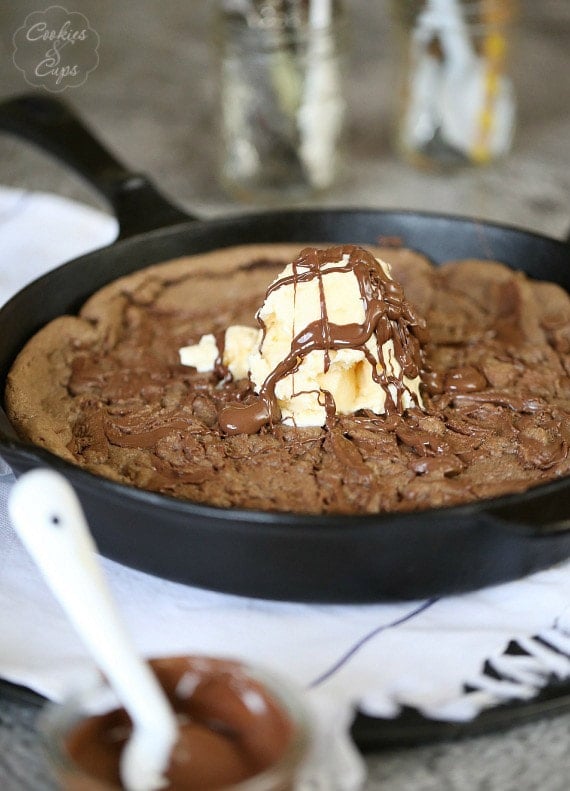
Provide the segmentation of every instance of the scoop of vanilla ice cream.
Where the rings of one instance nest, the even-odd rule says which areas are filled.
[[[294,353],[293,342],[316,325],[329,326],[363,325],[366,320],[366,306],[358,279],[353,269],[346,266],[350,255],[344,255],[342,259],[323,264],[318,277],[302,278],[290,263],[269,286],[266,298],[257,315],[262,330],[241,326],[231,326],[226,330],[222,360],[236,380],[249,376],[257,394],[283,361]],[[327,350],[314,350],[298,356],[292,370],[277,378],[274,393],[284,423],[301,427],[326,425],[326,393],[332,396],[337,414],[349,414],[365,408],[379,415],[386,411],[386,387],[395,403],[399,400],[395,384],[389,383],[384,386],[374,378],[374,373],[401,381],[401,403],[404,409],[421,403],[419,375],[413,379],[403,376],[391,338],[384,342],[379,355],[376,334],[372,333],[362,348],[331,348]],[[198,371],[212,371],[220,354],[214,335],[206,335],[195,345],[179,349],[182,364],[195,366]],[[376,258],[387,278],[391,279],[390,266]]]
[[[306,281],[287,284],[271,290],[257,315],[265,327],[265,334],[260,345],[249,357],[250,376],[257,393],[268,376],[290,352],[292,339],[313,322],[321,321],[323,306],[329,323],[338,325],[361,324],[365,321],[365,309],[357,278],[353,271],[343,272],[328,271],[346,263],[348,256],[344,256],[341,262],[332,262],[320,268],[324,276]],[[325,425],[326,420],[324,391],[330,392],[334,400],[337,414],[349,414],[361,409],[369,409],[378,414],[385,413],[386,391],[373,379],[370,363],[361,349],[329,349],[329,368],[325,371],[325,351],[312,351],[300,360],[297,371],[278,380],[275,390],[275,395],[281,411],[283,422],[301,427]],[[382,348],[388,374],[398,376],[402,371],[395,358],[392,340],[388,340]],[[404,377],[404,385],[409,392],[404,392],[402,401],[405,408],[413,405],[412,392],[419,399],[419,376],[414,382]],[[364,345],[376,362],[378,372],[382,370],[378,357],[375,335]],[[293,277],[293,265],[288,265],[273,283],[280,283]],[[391,270],[387,263],[378,261],[388,278]]]

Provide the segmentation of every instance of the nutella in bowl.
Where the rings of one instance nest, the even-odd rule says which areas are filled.
[[[165,791],[293,791],[303,769],[309,761],[311,738],[309,724],[298,694],[273,677],[236,661],[197,656],[185,656],[150,660],[151,665],[168,696],[179,721],[179,738],[170,756]],[[121,752],[128,738],[131,727],[129,717],[123,709],[109,703],[110,689],[103,685],[60,706],[51,706],[43,717],[42,730],[49,761],[64,791],[115,791],[122,788],[119,769]]]

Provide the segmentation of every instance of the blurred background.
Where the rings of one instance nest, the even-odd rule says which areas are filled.
[[[570,226],[570,151],[570,82],[567,78],[570,61],[570,3],[566,0],[520,0],[516,25],[508,34],[509,51],[508,72],[517,97],[516,135],[509,155],[486,166],[463,167],[442,172],[422,171],[401,157],[394,144],[394,123],[403,40],[397,29],[396,14],[412,5],[408,0],[345,0],[347,20],[346,65],[343,70],[346,111],[345,163],[341,177],[328,192],[300,199],[306,205],[422,209],[461,214],[513,224],[562,238]],[[253,209],[224,191],[216,172],[220,135],[219,104],[220,71],[212,18],[217,4],[211,0],[163,0],[64,0],[65,9],[82,13],[99,36],[99,62],[82,85],[51,94],[72,103],[117,155],[136,170],[148,173],[167,195],[204,218]],[[0,135],[0,184],[57,192],[102,208],[104,204],[80,180],[27,145],[6,135]],[[0,99],[33,90],[15,64],[13,37],[32,11],[43,11],[51,4],[22,0],[0,4]],[[287,204],[291,200],[283,195],[280,202]]]

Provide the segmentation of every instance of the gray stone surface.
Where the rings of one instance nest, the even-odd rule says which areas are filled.
[[[444,176],[416,172],[395,158],[390,142],[394,49],[393,31],[385,1],[351,0],[352,44],[348,76],[350,111],[349,160],[345,179],[319,204],[421,209],[458,213],[521,226],[562,238],[570,227],[570,83],[569,79],[570,5],[566,0],[523,1],[512,69],[519,96],[519,130],[512,156],[495,166]],[[205,217],[249,210],[232,202],[219,188],[215,176],[216,146],[216,83],[209,17],[212,4],[196,0],[156,2],[149,0],[74,0],[65,6],[84,13],[101,37],[100,64],[82,87],[65,91],[64,98],[74,103],[86,119],[128,164],[151,175],[164,191],[188,210]],[[535,791],[566,791],[570,786],[570,714],[565,714],[489,736],[410,749],[389,750],[367,755],[369,777],[366,790],[415,791]],[[36,708],[0,697],[0,788],[4,791],[50,790],[34,728]],[[57,192],[104,208],[102,201],[78,179],[24,143],[0,135],[0,184]],[[51,3],[23,0],[0,4],[0,98],[31,90],[12,62],[12,35],[32,10],[44,10]]]

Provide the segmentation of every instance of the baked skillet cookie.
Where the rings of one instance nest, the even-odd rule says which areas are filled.
[[[255,316],[273,279],[299,255],[302,245],[271,244],[228,248],[154,265],[117,280],[95,293],[76,316],[59,316],[38,332],[22,350],[9,373],[6,391],[7,412],[20,436],[89,471],[125,484],[215,506],[307,513],[371,513],[418,510],[516,492],[570,473],[570,297],[556,284],[535,281],[494,261],[456,260],[435,268],[423,255],[403,248],[366,248],[391,266],[392,277],[403,286],[405,297],[426,323],[430,337],[422,344],[421,405],[383,415],[364,408],[352,414],[336,414],[323,426],[299,427],[285,424],[276,416],[254,434],[229,434],[220,427],[219,413],[231,403],[249,404],[255,397],[249,378],[233,379],[223,365],[205,373],[179,363],[179,350],[211,332],[218,339],[230,325],[257,326]]]

